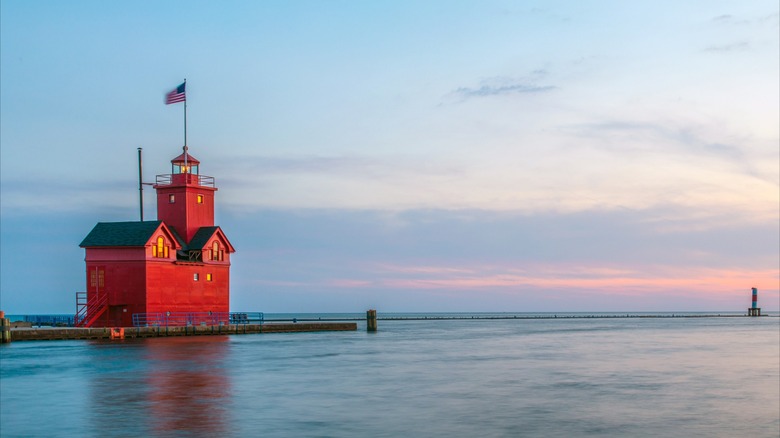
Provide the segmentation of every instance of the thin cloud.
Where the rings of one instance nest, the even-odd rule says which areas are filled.
[[[724,14],[713,17],[710,22],[719,27],[730,27],[747,29],[768,26],[776,29],[780,23],[779,22],[780,13],[773,13],[757,17],[738,17],[731,14]],[[718,43],[705,47],[702,51],[706,53],[723,54],[735,52],[742,52],[752,49],[751,41],[745,40],[726,43]]]
[[[549,92],[558,88],[556,86],[546,85],[542,86],[530,84],[519,83],[509,85],[497,86],[483,85],[479,88],[461,87],[453,91],[453,93],[460,96],[465,99],[475,97],[484,97],[502,95]]]
[[[747,159],[742,148],[735,144],[708,141],[701,135],[702,129],[696,126],[680,125],[666,125],[659,123],[622,120],[610,120],[606,121],[569,127],[577,136],[585,136],[595,138],[602,138],[617,134],[627,138],[651,140],[653,142],[620,142],[618,147],[609,146],[604,142],[602,147],[612,150],[618,149],[623,153],[635,149],[641,145],[640,149],[652,146],[652,151],[657,151],[665,146],[669,152],[669,146],[676,145],[672,150],[705,155],[718,156],[731,162],[737,162],[745,164]]]
[[[454,97],[462,101],[474,98],[483,98],[497,96],[520,95],[526,95],[544,93],[550,92],[556,90],[558,86],[547,84],[538,84],[541,80],[549,75],[549,70],[542,68],[531,71],[525,78],[516,78],[500,76],[492,77],[481,80],[478,86],[465,86],[459,87],[449,93],[449,97]]]
[[[767,23],[773,26],[777,26],[779,23],[780,13],[776,12],[753,18],[740,18],[730,14],[724,14],[713,17],[711,21],[718,24],[729,25],[749,26],[760,25]]]
[[[703,50],[704,52],[717,53],[723,53],[743,51],[750,49],[750,44],[745,41],[735,42],[735,43],[720,45],[714,45],[707,47]]]
[[[125,206],[131,212],[137,205],[137,199],[138,193],[137,182],[130,179],[106,179],[97,184],[93,181],[84,180],[48,178],[41,177],[36,179],[24,178],[11,178],[3,180],[0,192],[3,202],[2,216],[27,214],[31,211],[36,212],[45,211],[51,214],[98,209],[104,212],[111,211],[105,215],[108,217],[125,214]],[[155,192],[145,191],[147,197],[153,197]]]
[[[313,174],[345,176],[362,179],[383,180],[396,178],[400,174],[421,174],[441,176],[457,176],[463,174],[463,170],[444,164],[438,163],[412,156],[372,157],[360,155],[334,155],[330,156],[320,155],[290,156],[251,156],[230,157],[217,165],[232,168],[234,174],[251,175],[272,175]],[[237,166],[247,171],[241,172],[234,172]]]

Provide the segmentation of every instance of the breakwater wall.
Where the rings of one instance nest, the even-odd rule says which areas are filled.
[[[318,322],[316,323],[293,323],[249,324],[210,326],[154,327],[137,327],[123,328],[123,339],[180,336],[236,335],[243,334],[314,332],[327,331],[354,331],[358,328],[355,322]],[[11,330],[11,338],[13,342],[22,341],[49,340],[107,340],[112,339],[112,328],[83,328],[61,327],[59,328],[22,328]]]
[[[553,314],[549,315],[517,315],[495,316],[397,316],[383,316],[377,317],[378,320],[387,321],[408,321],[431,320],[525,320],[548,319],[613,319],[618,318],[622,319],[631,318],[709,318],[740,317],[749,316],[746,314],[665,314],[661,315],[639,314],[620,314],[598,315],[590,315]]]
[[[376,321],[428,321],[451,320],[533,320],[556,319],[593,319],[660,318],[712,318],[745,317],[747,313],[735,313],[680,313],[658,314],[623,313],[605,314],[573,314],[569,313],[553,314],[519,314],[497,315],[455,315],[451,314],[439,315],[434,314],[418,315],[376,314]],[[366,321],[367,317],[357,316],[351,316],[334,318],[324,317],[304,317],[294,318],[266,318],[265,322],[316,322],[339,321]],[[761,316],[779,316],[762,314]]]

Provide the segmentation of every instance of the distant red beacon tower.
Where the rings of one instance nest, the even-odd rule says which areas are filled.
[[[227,315],[229,311],[229,282],[230,258],[235,249],[219,226],[214,226],[214,195],[217,190],[213,177],[198,174],[200,162],[185,151],[172,160],[172,174],[157,175],[154,187],[157,193],[157,221],[111,222],[99,222],[79,245],[85,250],[87,291],[77,294],[76,325],[84,327],[131,327],[135,321],[186,315]]]

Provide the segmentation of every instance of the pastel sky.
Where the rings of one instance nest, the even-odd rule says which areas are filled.
[[[204,174],[217,178],[217,222],[235,245],[231,281],[231,310],[276,312],[431,311],[744,311],[750,304],[750,287],[759,287],[761,308],[777,311],[780,306],[780,24],[777,1],[455,1],[356,0],[212,1],[82,1],[2,0],[0,16],[0,307],[8,313],[69,313],[75,311],[75,292],[85,290],[84,252],[77,246],[96,222],[138,220],[137,147],[143,147],[145,180],[168,172],[183,143],[183,104],[164,106],[163,95],[187,78],[188,143]],[[146,189],[146,219],[155,216],[154,191]]]

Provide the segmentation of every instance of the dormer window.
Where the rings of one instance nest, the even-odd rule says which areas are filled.
[[[211,254],[211,260],[214,261],[223,261],[224,259],[224,250],[220,249],[220,247],[218,241],[214,241],[212,245]]]
[[[165,239],[161,236],[159,236],[156,241],[156,244],[152,248],[152,257],[157,258],[169,258],[169,246],[165,244]]]

